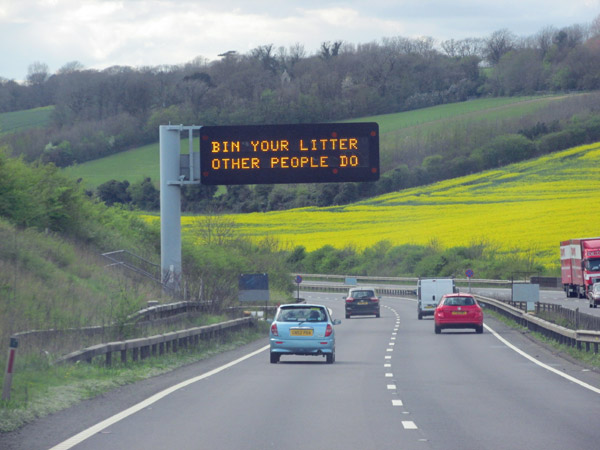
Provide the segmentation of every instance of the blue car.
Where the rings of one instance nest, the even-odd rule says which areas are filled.
[[[334,325],[340,324],[341,320],[333,320],[329,309],[322,305],[308,304],[287,304],[279,307],[270,329],[270,362],[274,364],[279,362],[281,355],[304,355],[325,356],[326,361],[329,365],[335,361],[335,336]]]

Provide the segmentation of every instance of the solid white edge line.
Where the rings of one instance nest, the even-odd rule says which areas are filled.
[[[75,446],[106,428],[143,409],[172,393],[191,384],[209,377],[235,365],[260,353],[270,348],[270,344],[266,346],[235,360],[217,368],[196,377],[189,379],[162,391],[131,407],[75,435],[50,449],[51,450],[67,450]]]
[[[539,366],[562,377],[587,389],[600,395],[600,389],[595,387],[576,378],[560,371],[536,359],[522,350],[512,344],[502,337],[500,335],[487,325],[484,324],[484,327],[490,332],[499,340],[503,343],[508,347],[527,359]]]

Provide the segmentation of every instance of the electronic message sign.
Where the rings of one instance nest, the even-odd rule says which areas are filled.
[[[344,182],[375,181],[379,179],[379,134],[378,123],[344,123],[242,126],[203,126],[200,131],[200,159],[201,183],[207,185],[310,183],[319,182]]]

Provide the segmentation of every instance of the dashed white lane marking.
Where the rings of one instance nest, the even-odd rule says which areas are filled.
[[[260,353],[265,351],[271,347],[267,345],[238,359],[200,375],[182,382],[164,390],[129,408],[89,428],[53,447],[49,450],[68,450],[108,427],[137,412],[160,400],[170,394],[191,384],[209,377],[218,373]]]
[[[403,428],[407,430],[411,430],[418,429],[417,425],[412,421],[401,421]],[[397,333],[400,323],[399,316],[394,310],[394,312],[398,318],[396,322],[396,326],[394,327],[394,331],[391,338],[392,341],[396,340]],[[391,401],[393,406],[401,407],[403,404],[402,400],[398,399],[392,399]],[[390,342],[386,351],[392,353],[395,342]],[[388,384],[387,387],[388,390],[396,390],[397,386],[394,384]],[[385,375],[386,378],[393,378],[393,373],[386,372]],[[391,359],[392,357],[388,354],[384,359]],[[384,364],[384,367],[391,367],[391,364]],[[407,414],[407,412],[404,413]]]
[[[391,364],[389,363],[387,363],[385,364],[384,365],[385,368],[390,368],[391,366]]]

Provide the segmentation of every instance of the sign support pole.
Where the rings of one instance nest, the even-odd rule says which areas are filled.
[[[159,129],[160,149],[160,209],[161,231],[161,279],[163,286],[175,292],[181,292],[182,274],[181,203],[181,186],[185,184],[200,184],[199,152],[193,152],[193,134],[195,130],[200,130],[203,126],[161,125]],[[189,156],[181,155],[181,134],[184,130],[188,132],[189,146]],[[188,158],[188,165],[183,164],[182,158]]]
[[[160,143],[160,212],[161,234],[161,274],[162,284],[176,292],[180,291],[182,265],[181,246],[181,214],[180,169],[180,134],[182,126],[161,125],[159,129]]]

